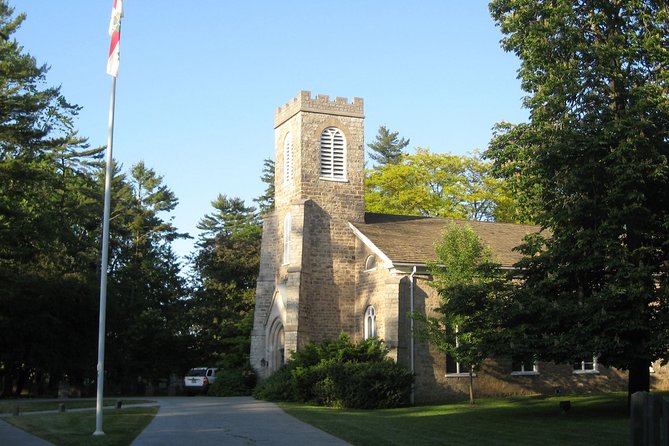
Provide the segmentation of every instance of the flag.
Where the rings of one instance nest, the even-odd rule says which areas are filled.
[[[115,78],[118,73],[120,53],[120,41],[121,19],[123,15],[123,9],[122,0],[114,0],[110,22],[109,29],[109,34],[111,37],[111,41],[108,58],[107,67],[107,73]]]

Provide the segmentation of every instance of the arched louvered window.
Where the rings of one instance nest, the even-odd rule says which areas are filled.
[[[293,153],[292,134],[288,133],[285,138],[284,143],[284,148],[283,152],[284,156],[284,184],[288,184],[292,182],[293,178]]]
[[[346,144],[343,133],[338,129],[334,127],[328,127],[322,132],[320,140],[320,178],[327,179],[346,180]]]

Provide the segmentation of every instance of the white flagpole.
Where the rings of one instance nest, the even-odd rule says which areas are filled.
[[[93,436],[101,436],[105,435],[102,424],[103,418],[104,370],[105,345],[106,329],[106,302],[107,280],[109,245],[109,225],[111,201],[111,184],[113,172],[112,167],[112,156],[115,98],[116,76],[112,76],[112,84],[109,114],[108,139],[106,157],[105,189],[104,202],[101,272],[100,291],[99,327],[98,340],[97,385],[96,418],[96,429]]]

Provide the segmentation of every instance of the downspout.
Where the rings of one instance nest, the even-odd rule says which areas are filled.
[[[410,367],[411,373],[415,380],[415,348],[414,325],[414,276],[417,269],[415,265],[412,272],[409,277],[410,279],[410,313],[411,317],[410,324]],[[413,405],[415,402],[415,385],[413,380],[411,386],[410,399],[410,403]]]

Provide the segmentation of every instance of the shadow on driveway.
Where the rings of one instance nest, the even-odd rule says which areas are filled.
[[[311,426],[287,414],[273,403],[256,400],[250,397],[169,397],[156,399],[161,407],[154,419],[132,444],[132,446],[142,446],[157,445],[166,446],[175,445],[182,446],[193,444],[200,446],[217,445],[252,445],[256,444],[277,445],[348,445],[344,441]]]

